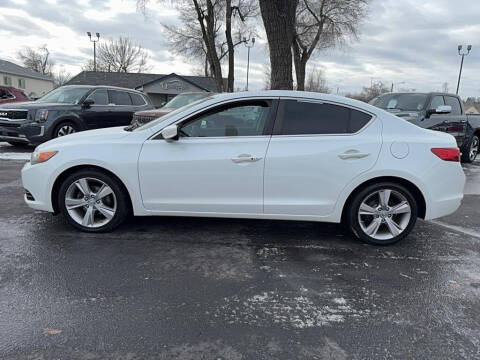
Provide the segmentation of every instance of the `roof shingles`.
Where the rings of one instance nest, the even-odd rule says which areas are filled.
[[[18,65],[9,61],[4,60],[0,59],[0,72],[16,75],[29,78],[33,78],[43,80],[49,81],[53,81],[52,77],[47,76],[35,71]]]

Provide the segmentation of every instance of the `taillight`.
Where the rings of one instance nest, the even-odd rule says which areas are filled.
[[[447,161],[459,162],[460,160],[460,150],[457,148],[432,148],[431,151],[442,160]]]

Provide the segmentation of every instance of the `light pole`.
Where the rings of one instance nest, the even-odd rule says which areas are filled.
[[[401,82],[395,83],[392,82],[391,89],[391,93],[393,93],[394,87],[394,85],[398,85],[405,84],[405,82]]]
[[[463,67],[464,57],[469,54],[472,48],[472,45],[468,45],[467,48],[467,52],[462,52],[463,45],[459,45],[458,48],[458,53],[462,58],[461,57],[461,62],[458,80],[456,94],[458,95],[461,77]]]
[[[87,34],[91,42],[93,42],[94,46],[94,69],[95,73],[97,71],[96,66],[96,43],[99,41],[100,35],[98,32],[96,34],[97,40],[94,39],[92,40],[91,32],[87,32]]]
[[[253,48],[253,47],[255,43],[255,39],[254,37],[249,40],[247,40],[244,36],[243,40],[244,44],[247,48],[248,49],[247,62],[247,74],[246,87],[246,91],[248,91],[249,79],[249,65],[250,49]]]

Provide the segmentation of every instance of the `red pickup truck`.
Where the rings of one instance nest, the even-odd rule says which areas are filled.
[[[0,86],[0,104],[16,102],[23,102],[31,100],[25,95],[25,93],[21,90],[13,87],[7,86]]]

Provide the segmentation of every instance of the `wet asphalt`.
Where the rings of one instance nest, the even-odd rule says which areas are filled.
[[[480,163],[464,166],[468,177],[464,202],[458,213],[434,222],[419,221],[412,234],[400,244],[387,247],[374,247],[357,242],[339,225],[302,222],[189,218],[135,218],[113,233],[98,235],[80,233],[69,227],[61,217],[31,210],[24,204],[19,172],[24,162],[21,158],[31,149],[17,150],[5,144],[0,144],[0,359],[359,359],[372,358],[433,359],[480,358]]]

